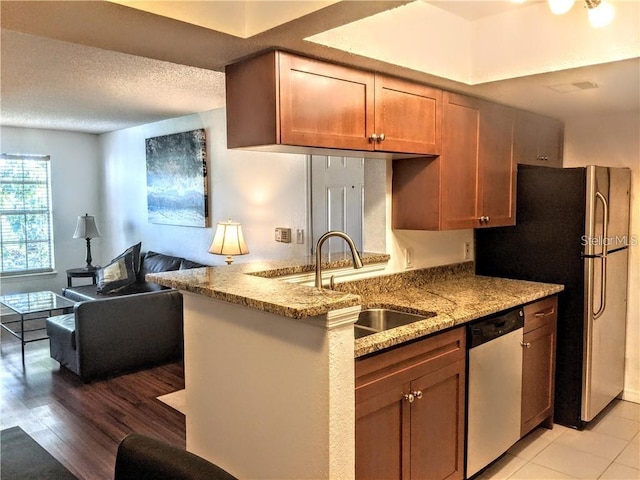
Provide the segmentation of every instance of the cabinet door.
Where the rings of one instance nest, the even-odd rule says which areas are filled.
[[[544,421],[546,426],[551,427],[552,423],[554,399],[555,360],[557,298],[555,296],[525,307],[525,331],[523,341],[523,371],[521,427],[521,436],[523,436]]]
[[[563,145],[564,129],[562,123],[554,119],[542,117],[538,123],[538,132],[537,141],[538,159],[542,159],[548,166],[561,168],[563,163]]]
[[[291,145],[364,150],[373,150],[374,144],[369,142],[369,134],[373,131],[374,119],[374,74],[314,60],[281,53],[279,57],[280,89],[280,143]]]
[[[479,221],[480,213],[477,199],[478,179],[480,120],[480,100],[456,94],[445,92],[443,98],[443,129],[441,167],[441,226],[443,230],[454,229],[473,228],[481,226]]]
[[[417,379],[411,383],[411,390],[419,393],[411,404],[411,478],[416,479],[462,479],[464,475],[464,460],[465,374],[465,361],[459,361],[446,367]]]
[[[484,102],[481,106],[480,122],[479,184],[478,191],[481,215],[487,219],[480,225],[484,227],[495,227],[511,225],[515,225],[516,201],[516,166],[513,155],[513,141],[515,118],[515,112],[511,109],[501,105]]]
[[[375,143],[376,150],[431,155],[439,155],[441,148],[441,128],[442,90],[394,78],[378,75],[375,79],[375,132],[369,132],[380,136],[384,135],[384,140]]]
[[[356,454],[356,479],[361,480],[377,479],[382,480],[397,480],[410,478],[408,458],[409,452],[410,414],[408,401],[404,399],[404,394],[409,391],[409,384],[398,384],[373,392],[369,389],[364,389],[356,393]]]
[[[524,111],[518,111],[517,114],[514,138],[514,156],[516,163],[554,167],[562,167],[563,143],[564,130],[562,122],[551,118]]]

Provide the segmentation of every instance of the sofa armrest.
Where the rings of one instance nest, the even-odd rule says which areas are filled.
[[[183,337],[183,307],[182,294],[176,290],[164,290],[82,302],[75,306],[76,330],[76,341],[78,352],[79,374],[85,380],[98,376],[126,370],[178,357],[182,353]]]

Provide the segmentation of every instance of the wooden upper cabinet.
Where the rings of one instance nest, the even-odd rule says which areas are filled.
[[[516,186],[517,166],[513,154],[514,131],[515,125],[515,110],[498,104],[483,102],[481,113],[479,188],[478,195],[481,214],[485,216],[485,222],[481,222],[480,227],[494,227],[515,225],[516,197]]]
[[[511,108],[478,99],[448,92],[443,93],[442,133],[442,154],[438,159],[423,158],[395,160],[393,164],[393,198],[392,213],[393,229],[439,230],[464,229],[511,225],[515,224],[515,208],[516,166],[513,156],[513,141],[515,113]]]
[[[280,93],[280,138],[278,143],[293,145],[363,150],[373,150],[375,144],[368,140],[368,133],[374,129],[374,78],[372,74],[310,59],[279,53]]]
[[[410,154],[438,155],[440,151],[440,112],[442,101],[442,90],[347,67],[275,51],[226,67],[227,104],[227,135],[229,148],[267,147],[277,145],[345,150],[370,151]]]
[[[444,131],[441,164],[441,226],[442,230],[473,228],[480,225],[481,208],[479,200],[480,178],[480,111],[482,102],[478,99],[450,93],[446,93],[444,97],[443,114],[443,127]]]
[[[374,132],[378,139],[375,144],[377,150],[418,154],[427,154],[436,155],[440,154],[441,142],[441,128],[442,90],[382,75],[375,75],[375,128]]]
[[[562,121],[525,111],[518,111],[514,139],[514,156],[516,163],[555,167],[561,168],[563,164],[563,149],[564,127]]]

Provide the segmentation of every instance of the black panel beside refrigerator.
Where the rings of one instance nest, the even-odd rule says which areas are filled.
[[[581,429],[590,418],[585,419],[583,408],[584,385],[586,324],[589,310],[585,286],[590,280],[586,278],[585,259],[589,252],[585,247],[585,220],[589,215],[588,199],[590,190],[586,168],[576,168],[564,169],[518,165],[516,226],[480,229],[476,230],[476,274],[560,284],[565,285],[565,290],[559,294],[554,419],[556,423]],[[609,169],[600,169],[609,179]],[[619,347],[624,350],[624,344]]]

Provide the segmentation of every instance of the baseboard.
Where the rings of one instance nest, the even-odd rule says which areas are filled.
[[[621,398],[626,401],[627,401],[640,404],[640,391],[636,390],[625,389],[622,394]]]

